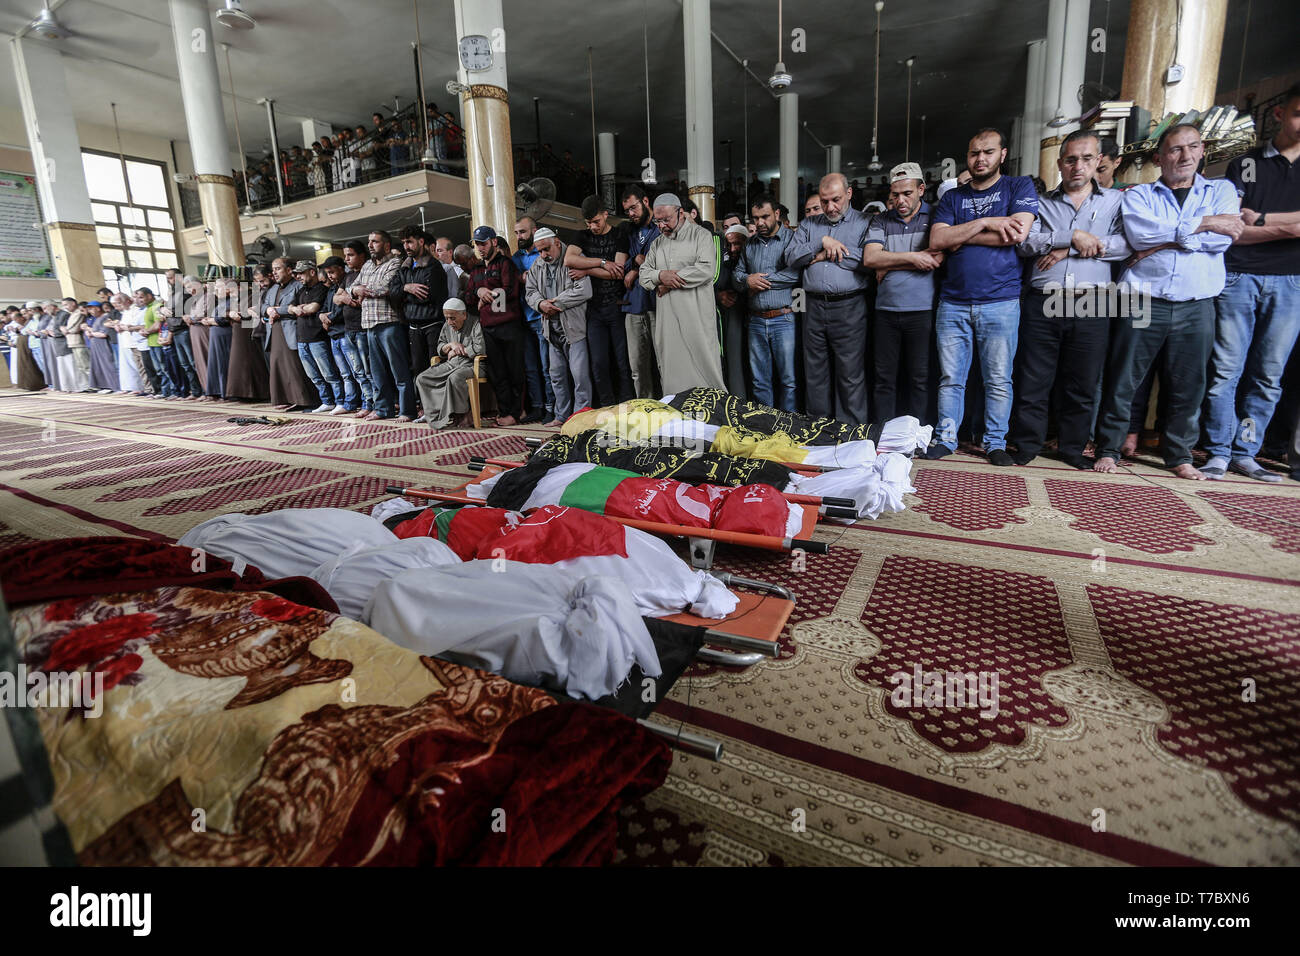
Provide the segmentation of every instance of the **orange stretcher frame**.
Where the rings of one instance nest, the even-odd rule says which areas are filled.
[[[815,554],[826,554],[830,549],[828,543],[812,540],[809,536],[815,532],[819,514],[817,508],[801,504],[802,522],[798,537],[782,537],[661,523],[609,515],[605,515],[609,520],[657,535],[688,539],[691,564],[695,569],[711,570],[717,543],[722,542],[766,550],[788,552],[798,550]],[[467,481],[445,492],[437,492],[394,485],[387,486],[386,492],[414,498],[466,505],[485,505],[485,500],[470,497],[464,491],[468,485],[500,473],[506,469],[491,465],[483,465],[480,476],[472,481]]]

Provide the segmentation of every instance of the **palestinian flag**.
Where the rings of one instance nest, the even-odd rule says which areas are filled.
[[[585,463],[558,464],[535,456],[529,463],[466,487],[468,495],[483,495],[490,507],[522,512],[553,505],[576,508],[594,514],[696,528],[707,528],[780,537],[797,537],[802,529],[803,511],[769,484],[752,484],[733,488],[707,484],[695,486],[667,478],[646,477],[631,471]]]
[[[475,558],[482,540],[517,522],[519,516],[501,508],[466,506],[462,507],[431,507],[415,512],[405,512],[386,519],[383,524],[399,538],[432,537],[446,544],[463,560],[467,561]]]
[[[720,424],[706,420],[708,414],[697,409],[689,413],[655,400],[635,399],[611,407],[579,413],[566,421],[561,434],[575,436],[594,427],[618,443],[647,447],[665,446],[701,452],[715,452],[733,457],[765,459],[770,461],[842,468],[874,465],[878,452],[900,452],[909,456],[929,443],[931,429],[923,429],[915,418],[903,415],[871,430],[874,439],[850,440],[832,444],[803,444],[783,430],[767,430],[788,420],[761,422],[754,415],[750,425]],[[775,416],[792,417],[772,410]]]

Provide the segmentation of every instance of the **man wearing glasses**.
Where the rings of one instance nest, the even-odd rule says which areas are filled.
[[[642,288],[656,295],[656,318],[653,331],[662,389],[666,393],[676,393],[700,385],[725,390],[713,287],[717,266],[713,237],[706,229],[689,220],[677,195],[665,193],[654,198],[653,222],[661,234],[651,244],[639,273],[638,281]]]

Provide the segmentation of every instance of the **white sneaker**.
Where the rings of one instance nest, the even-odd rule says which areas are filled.
[[[334,406],[327,404],[323,404],[318,407],[312,410],[312,413],[318,413],[331,412]]]
[[[329,412],[330,415],[338,415],[343,414],[348,411],[344,405],[340,404],[334,406]]]

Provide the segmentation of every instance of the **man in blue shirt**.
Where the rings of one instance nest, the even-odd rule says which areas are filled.
[[[735,286],[747,290],[749,355],[755,401],[789,412],[795,411],[795,322],[792,307],[792,290],[800,281],[799,272],[788,267],[787,261],[794,234],[781,227],[776,203],[771,196],[759,195],[751,208],[755,229],[734,267],[732,276]]]
[[[942,375],[938,400],[939,430],[926,456],[935,460],[956,451],[958,430],[964,417],[966,384],[974,346],[978,347],[985,392],[984,446],[990,462],[1003,467],[1014,463],[1006,448],[1006,437],[1012,406],[1012,369],[1017,346],[1020,314],[1021,264],[1014,246],[1026,238],[1038,213],[1038,198],[1030,177],[1002,177],[1000,170],[1007,154],[1003,133],[989,127],[978,131],[969,143],[967,159],[971,180],[946,192],[938,203],[931,229],[930,248],[949,254],[948,273],[942,288],[935,324]]]
[[[878,284],[874,338],[875,387],[872,400],[876,421],[884,422],[900,414],[926,419],[930,376],[929,358],[936,286],[936,273],[945,255],[928,249],[933,207],[923,201],[924,184],[922,171],[917,163],[902,163],[890,171],[889,212],[873,217],[866,238],[863,264],[876,271]],[[901,397],[898,382],[901,358],[906,369]]]
[[[1225,286],[1224,253],[1243,230],[1236,188],[1226,180],[1207,180],[1197,172],[1205,151],[1197,127],[1180,123],[1167,130],[1158,141],[1157,158],[1163,172],[1158,182],[1134,186],[1123,193],[1121,212],[1125,235],[1135,253],[1120,282],[1136,288],[1141,299],[1150,301],[1137,318],[1117,319],[1112,329],[1107,372],[1108,390],[1097,425],[1095,471],[1113,473],[1128,429],[1134,390],[1150,369],[1163,345],[1168,398],[1163,454],[1167,466],[1180,478],[1203,480],[1207,477],[1192,465],[1191,449],[1199,437],[1200,411],[1206,392],[1206,370],[1214,342],[1214,299]]]
[[[656,398],[662,393],[657,390],[657,364],[653,344],[653,325],[655,314],[655,297],[641,287],[636,280],[640,266],[644,261],[650,245],[660,234],[652,220],[649,197],[641,185],[633,184],[624,189],[621,206],[628,221],[628,259],[623,280],[626,296],[622,306],[626,330],[628,358],[636,398]]]
[[[1241,195],[1243,232],[1225,255],[1226,285],[1216,300],[1217,324],[1209,392],[1205,408],[1206,449],[1212,457],[1200,470],[1208,478],[1220,479],[1228,468],[1264,482],[1282,482],[1282,476],[1259,465],[1255,459],[1282,392],[1282,376],[1300,332],[1300,84],[1293,85],[1273,111],[1279,127],[1274,139],[1229,162],[1225,176]],[[1299,445],[1289,453],[1292,478],[1300,477]]]
[[[525,371],[530,411],[520,420],[522,424],[544,421],[551,422],[554,418],[555,399],[549,376],[549,350],[545,343],[541,314],[528,305],[521,289],[520,297],[529,334],[525,340]],[[537,225],[530,216],[521,216],[516,222],[514,228],[517,241],[517,250],[512,257],[522,278],[540,255],[533,244]]]
[[[851,207],[852,190],[843,174],[833,173],[822,178],[818,188],[823,213],[803,218],[786,253],[787,268],[803,270],[802,285],[808,304],[803,333],[807,413],[814,417],[833,417],[851,424],[866,424],[868,414],[865,375],[865,352],[867,317],[865,295],[869,275],[861,260],[869,218]]]

